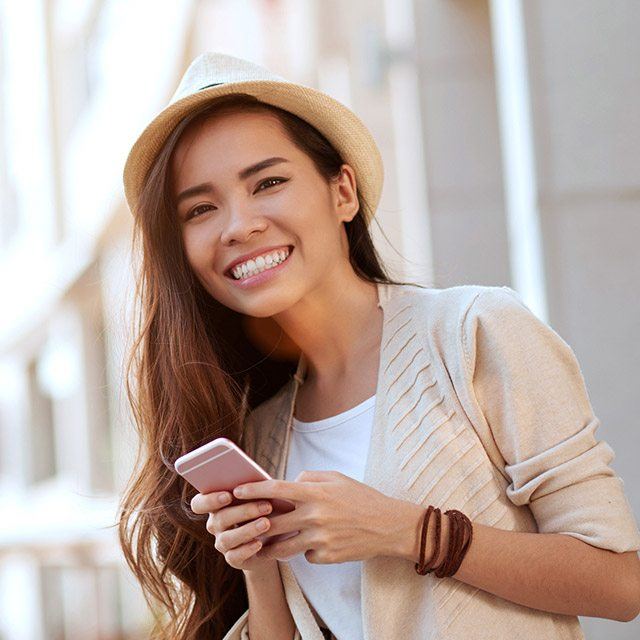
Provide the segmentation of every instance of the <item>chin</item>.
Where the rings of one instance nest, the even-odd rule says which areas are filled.
[[[211,296],[221,304],[241,314],[257,318],[268,318],[285,310],[292,305],[291,296],[285,292],[278,293],[275,288],[269,290],[246,292],[225,290],[214,294],[210,287],[207,290]]]
[[[290,296],[286,294],[280,296],[271,291],[267,292],[265,291],[263,300],[260,300],[260,295],[256,294],[254,299],[246,304],[238,305],[238,311],[244,314],[257,318],[270,318],[287,310],[294,304]]]

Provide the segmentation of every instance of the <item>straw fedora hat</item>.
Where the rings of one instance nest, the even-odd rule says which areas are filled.
[[[168,105],[154,117],[134,142],[126,160],[123,175],[125,197],[131,212],[135,214],[139,196],[146,177],[155,157],[178,122],[195,108],[215,98],[234,93],[246,93],[264,102],[284,109],[307,121],[323,134],[340,154],[344,162],[353,168],[359,189],[372,211],[363,211],[367,225],[376,211],[380,198],[383,182],[383,165],[381,155],[372,134],[356,114],[334,98],[316,89],[289,81],[252,62],[233,56],[216,52],[207,52],[198,56],[190,63]]]

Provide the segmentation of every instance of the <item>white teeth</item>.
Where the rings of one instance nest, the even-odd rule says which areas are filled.
[[[289,249],[284,250],[279,250],[251,259],[233,268],[232,273],[235,279],[243,279],[261,272],[267,269],[272,268],[283,262],[289,256]]]

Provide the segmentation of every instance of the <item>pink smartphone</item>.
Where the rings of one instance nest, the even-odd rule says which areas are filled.
[[[221,491],[231,492],[232,500],[226,507],[249,501],[234,497],[232,490],[240,484],[271,479],[270,475],[238,446],[227,438],[220,437],[195,449],[180,457],[174,463],[175,470],[202,494]],[[276,515],[294,510],[295,506],[292,502],[282,499],[269,499],[273,508],[269,515]],[[264,534],[257,536],[264,546],[279,540],[284,540],[297,535],[298,531],[274,535]]]

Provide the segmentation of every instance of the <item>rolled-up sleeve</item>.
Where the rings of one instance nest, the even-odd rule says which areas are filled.
[[[610,466],[615,454],[608,442],[595,438],[600,421],[594,414],[577,358],[567,343],[524,304],[517,293],[509,287],[488,287],[472,301],[462,325],[462,342],[471,394],[505,463],[504,471],[511,482],[506,491],[509,500],[518,505],[528,505],[537,523],[539,532],[567,534],[597,547],[619,552],[640,549],[640,533],[630,504],[624,492],[624,482]]]

